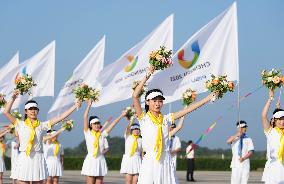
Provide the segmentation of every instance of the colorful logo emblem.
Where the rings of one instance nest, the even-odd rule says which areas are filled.
[[[125,67],[124,70],[125,72],[129,72],[133,70],[136,65],[138,60],[138,56],[136,56],[135,60],[133,55],[132,57],[131,55],[129,56],[127,56],[127,60],[131,63]]]
[[[191,60],[185,60],[184,57],[184,49],[180,50],[178,53],[178,61],[181,66],[186,69],[188,69],[192,67],[197,61],[199,57],[200,53],[200,49],[199,46],[198,41],[196,41],[192,43],[191,48],[191,49],[194,53],[194,58]]]

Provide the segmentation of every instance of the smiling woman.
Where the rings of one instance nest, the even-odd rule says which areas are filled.
[[[40,122],[38,119],[39,108],[37,102],[33,100],[30,100],[25,103],[25,116],[24,121],[17,120],[11,113],[10,111],[13,104],[20,92],[19,90],[15,90],[13,94],[11,101],[9,101],[5,107],[4,114],[10,122],[14,124],[15,130],[18,134],[20,145],[19,150],[20,152],[17,159],[17,164],[13,174],[18,180],[20,184],[24,184],[32,182],[42,183],[48,176],[45,159],[43,153],[43,135],[45,130],[51,129],[54,124],[62,120],[71,114],[74,110],[80,106],[81,103],[75,104],[61,115],[48,121]]]

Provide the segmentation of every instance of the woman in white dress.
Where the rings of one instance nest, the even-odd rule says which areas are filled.
[[[20,147],[19,148],[20,153],[18,157],[18,161],[16,175],[19,184],[30,184],[30,182],[37,184],[42,183],[47,177],[47,171],[46,164],[43,153],[43,136],[45,131],[51,128],[54,124],[59,122],[64,119],[68,116],[76,109],[80,107],[81,103],[79,102],[75,104],[66,111],[61,115],[57,117],[45,122],[39,122],[38,117],[39,108],[37,102],[33,100],[30,100],[25,103],[25,117],[24,121],[17,121],[15,117],[11,113],[11,108],[19,93],[18,91],[15,91],[13,95],[11,100],[7,103],[5,107],[4,114],[11,123],[15,125],[15,129],[19,136]]]
[[[43,145],[44,156],[46,161],[48,172],[48,176],[46,184],[57,184],[59,183],[59,179],[62,175],[62,171],[64,158],[64,150],[62,144],[59,143],[57,138],[59,134],[63,132],[65,129],[63,126],[61,129],[57,131],[53,130],[49,130],[47,135],[43,139],[44,144]]]
[[[283,163],[284,155],[284,111],[283,109],[279,109],[274,111],[272,119],[270,123],[267,117],[267,116],[269,109],[269,108],[274,97],[274,91],[270,90],[269,92],[269,96],[267,101],[262,112],[262,123],[265,135],[266,135],[267,141],[267,157],[269,157],[266,163],[262,179],[265,183],[270,184],[277,184],[284,183],[284,161]]]
[[[5,160],[4,162],[5,154],[6,144],[4,142],[4,138],[5,134],[7,134],[10,130],[10,129],[8,126],[6,129],[5,127],[2,131],[1,129],[0,136],[0,184],[4,183],[3,182],[3,172],[6,170],[5,165]]]
[[[126,129],[124,137],[125,137],[125,153],[123,156],[121,164],[121,168],[120,173],[125,174],[126,184],[136,184],[138,180],[138,177],[140,169],[142,156],[142,141],[140,137],[140,127],[138,123],[132,123],[132,121],[129,121],[129,123]]]
[[[175,120],[180,118],[200,107],[208,102],[215,97],[214,92],[200,101],[190,105],[186,108],[174,113],[169,114],[164,116],[161,112],[163,104],[164,97],[162,91],[158,89],[153,89],[146,92],[145,99],[145,109],[146,113],[143,112],[141,106],[139,99],[139,95],[144,85],[154,71],[154,67],[151,66],[147,71],[146,75],[141,81],[134,91],[132,96],[133,102],[134,107],[139,120],[142,138],[142,145],[143,149],[146,153],[143,158],[138,180],[138,184],[174,184],[178,182],[175,176],[174,168],[171,163],[171,158],[169,150],[169,130],[170,126]]]
[[[92,100],[88,100],[88,104],[86,110],[84,114],[84,134],[86,142],[87,150],[88,152],[83,164],[81,174],[86,176],[86,184],[103,184],[103,179],[107,172],[107,165],[104,156],[109,149],[108,143],[106,138],[110,132],[114,127],[120,120],[120,119],[126,115],[126,111],[123,111],[120,116],[113,121],[110,125],[101,132],[102,125],[100,119],[96,116],[90,116],[88,121],[88,115],[92,104]]]
[[[15,130],[11,130],[10,133],[14,136],[11,142],[11,173],[10,177],[12,180],[12,184],[16,184],[17,182],[16,173],[14,172],[18,169],[16,169],[17,165],[17,161],[19,153],[19,144],[20,146],[19,142],[17,134],[16,136],[16,132]]]

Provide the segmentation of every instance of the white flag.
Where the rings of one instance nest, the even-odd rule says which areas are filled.
[[[103,37],[98,43],[88,54],[76,68],[73,73],[72,75],[65,84],[59,93],[59,94],[51,108],[48,113],[48,118],[56,116],[67,109],[68,108],[75,102],[75,98],[73,92],[72,94],[73,89],[83,83],[83,82],[89,85],[89,86],[99,88],[99,85],[96,80],[99,73],[103,68],[104,60],[105,40],[105,36],[103,36]]]
[[[11,93],[15,87],[14,80],[18,74],[27,74],[32,75],[33,81],[38,85],[32,88],[32,96],[30,96],[27,94],[19,97],[15,102],[13,108],[15,108],[27,100],[32,97],[46,96],[54,96],[54,85],[55,65],[55,41],[53,41],[34,56],[20,64],[20,65],[11,71],[3,78],[10,83],[7,93]]]
[[[174,65],[168,69],[155,75],[149,85],[150,88],[161,88],[166,97],[166,103],[181,99],[183,93],[186,89],[190,88],[197,91],[198,94],[206,91],[205,82],[211,78],[211,74],[218,75],[226,75],[230,81],[239,80],[238,49],[237,22],[237,14],[236,3],[233,3],[233,5],[211,21],[191,37],[178,51],[173,57]]]
[[[98,80],[102,86],[101,96],[99,102],[95,103],[95,106],[100,106],[120,101],[125,100],[131,97],[132,91],[132,84],[135,80],[139,80],[143,75],[144,77],[146,69],[149,65],[148,61],[151,51],[156,50],[160,48],[160,46],[164,46],[168,49],[172,49],[173,41],[173,15],[171,15],[150,34],[139,43],[122,55],[118,60],[104,68],[100,73]]]
[[[10,82],[8,81],[2,80],[4,79],[6,75],[8,75],[10,71],[16,68],[19,64],[19,53],[17,52],[9,62],[3,66],[0,70],[0,93],[4,93],[6,96],[5,92],[9,89],[6,89],[10,86]]]

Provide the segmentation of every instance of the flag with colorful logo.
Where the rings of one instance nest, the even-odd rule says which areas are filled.
[[[210,79],[212,74],[216,76],[223,75],[227,75],[227,79],[231,81],[239,81],[238,48],[237,15],[236,2],[234,4],[198,31],[177,51],[173,57],[173,66],[167,70],[154,75],[152,81],[148,84],[149,88],[161,88],[166,98],[166,102],[170,102],[178,100],[181,98],[182,94],[186,89],[190,88],[198,93],[201,93],[207,91],[205,84],[206,81]]]
[[[9,87],[6,88],[7,91],[4,93],[11,95],[15,86],[15,80],[19,75],[23,75],[27,74],[32,76],[34,83],[35,81],[36,87],[31,88],[31,97],[27,94],[19,97],[15,102],[13,108],[17,108],[21,104],[33,97],[46,96],[54,96],[54,86],[55,64],[55,41],[53,41],[32,57],[28,59],[19,65],[8,73],[6,75],[2,80],[9,81]]]
[[[102,99],[97,103],[93,105],[97,106],[101,106],[128,99],[132,96],[132,86],[133,82],[142,78],[145,74],[146,70],[149,65],[149,56],[151,52],[158,49],[162,46],[164,46],[168,49],[172,50],[173,40],[173,15],[170,15],[152,32],[140,42],[122,55],[118,60],[111,64],[105,67],[100,73],[98,79],[102,87],[100,99]]]

